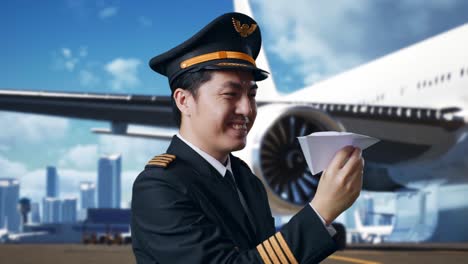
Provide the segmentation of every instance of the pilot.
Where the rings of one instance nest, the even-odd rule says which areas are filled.
[[[321,177],[315,197],[294,216],[280,230],[276,231],[265,188],[244,162],[230,153],[245,148],[247,135],[255,121],[257,109],[256,102],[257,82],[266,79],[269,73],[257,67],[255,61],[261,46],[260,28],[251,17],[238,13],[227,13],[215,19],[189,39],[172,49],[151,59],[149,64],[152,69],[168,78],[172,94],[173,110],[179,131],[172,139],[166,152],[152,158],[134,182],[132,198],[132,221],[131,225],[133,250],[137,263],[318,263],[337,250],[331,222],[354,202],[361,190],[363,162],[360,148],[346,147],[339,151]]]

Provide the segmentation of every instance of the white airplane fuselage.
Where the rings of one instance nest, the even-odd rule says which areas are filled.
[[[393,106],[409,107],[438,108],[457,106],[465,110],[465,118],[468,107],[468,53],[466,49],[468,42],[468,24],[465,24],[442,34],[405,48],[363,65],[285,96],[281,98],[288,101],[309,102],[307,101],[330,103]]]

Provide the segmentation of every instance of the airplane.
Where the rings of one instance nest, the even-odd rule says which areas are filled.
[[[321,174],[312,175],[307,166],[296,137],[319,131],[348,131],[374,137],[382,140],[362,154],[366,160],[363,189],[370,191],[405,192],[422,189],[428,186],[442,187],[453,184],[466,184],[468,179],[463,175],[467,168],[452,173],[435,175],[427,172],[427,168],[436,164],[442,169],[450,166],[445,156],[466,140],[468,117],[468,55],[466,48],[468,43],[468,23],[430,38],[289,94],[281,94],[276,88],[273,75],[260,83],[257,95],[258,113],[256,121],[248,136],[246,148],[236,153],[246,162],[265,185],[273,213],[285,215],[295,213],[313,198]],[[173,122],[170,96],[56,92],[1,89],[0,94],[0,110],[94,120],[110,121],[111,129],[99,128],[93,129],[93,133],[161,139],[169,139],[178,131]],[[249,2],[245,0],[234,0],[235,11],[253,16]],[[151,133],[130,131],[129,124],[153,126],[158,130]],[[257,59],[257,66],[271,72],[266,55],[262,49]],[[468,241],[468,231],[461,227],[456,238],[462,241]],[[468,212],[468,203],[464,203],[459,209],[462,214]],[[466,193],[467,187],[459,192]],[[450,226],[449,222],[439,224]]]
[[[387,237],[392,233],[394,225],[363,225],[359,213],[356,209],[353,213],[356,227],[353,232],[358,234],[360,238],[364,241],[374,244],[379,244],[385,241],[386,237]],[[348,232],[352,232],[349,229]]]

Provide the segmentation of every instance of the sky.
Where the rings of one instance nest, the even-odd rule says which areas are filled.
[[[0,3],[0,89],[19,89],[30,90],[169,95],[168,80],[151,71],[147,65],[150,58],[179,44],[220,14],[233,11],[232,2],[227,0],[173,1],[149,1],[67,0],[61,1],[7,0]],[[252,0],[253,14],[262,31],[265,49],[277,87],[282,92],[291,92],[422,40],[468,22],[468,1],[459,0],[357,1],[312,1],[304,0],[290,1]],[[21,181],[20,195],[29,197],[38,202],[45,194],[45,182],[46,166],[57,166],[60,177],[60,194],[62,198],[78,195],[80,181],[96,181],[98,157],[117,153],[122,153],[122,177],[123,205],[128,206],[133,181],[149,159],[165,150],[168,142],[91,134],[90,129],[96,127],[109,127],[109,123],[84,120],[77,120],[0,111],[0,177],[17,178]]]

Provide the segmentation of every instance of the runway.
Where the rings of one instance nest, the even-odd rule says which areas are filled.
[[[77,244],[53,245],[28,245],[0,244],[0,258],[3,263],[23,264],[36,263],[79,264],[83,263],[92,264],[104,263],[121,264],[129,264],[136,263],[130,246],[84,245]],[[468,257],[468,244],[426,244],[420,245],[406,244],[395,244],[387,246],[351,246],[346,250],[337,252],[322,262],[324,264],[344,264],[348,263],[361,264],[404,263],[423,263],[427,264],[438,263],[467,263]]]
[[[346,250],[337,252],[321,263],[326,264],[343,264],[347,263],[370,264],[399,263],[423,263],[427,264],[444,263],[467,263],[468,257],[468,244],[387,244],[383,245],[350,245]]]

